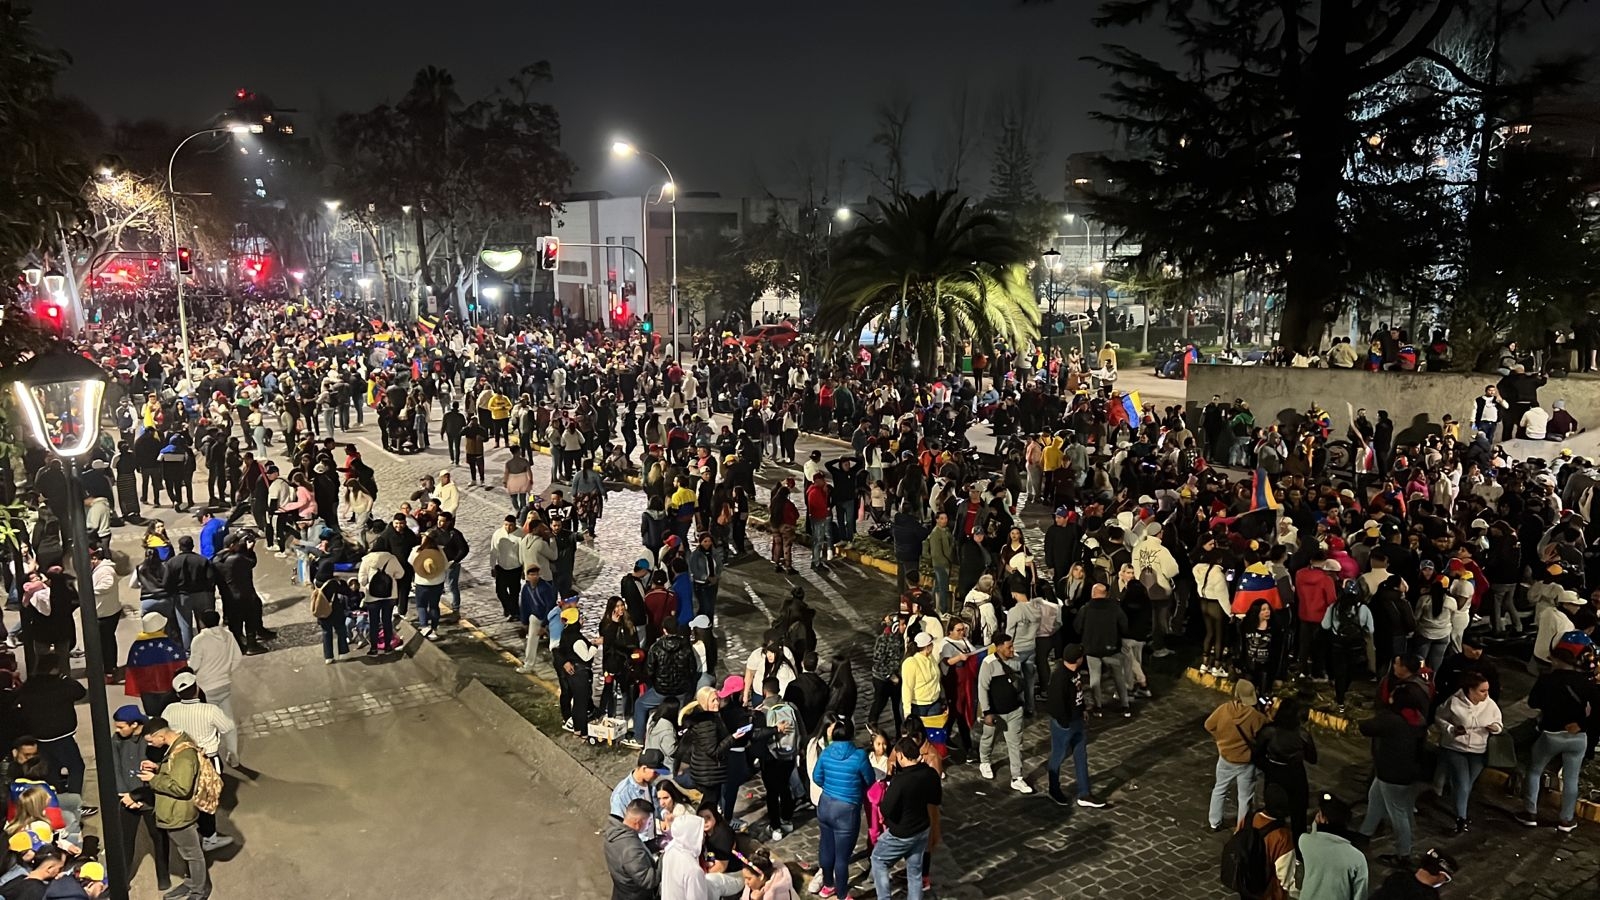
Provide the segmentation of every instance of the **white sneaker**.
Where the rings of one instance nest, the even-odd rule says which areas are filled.
[[[819,894],[823,885],[824,875],[820,868],[814,874],[807,884],[807,892],[811,894]]]
[[[531,674],[535,672],[534,666],[530,663],[526,663],[517,667],[516,671],[521,674]]]
[[[780,828],[774,828],[771,833],[769,838],[769,842],[772,843],[780,842],[786,836],[784,831]]]
[[[988,763],[980,763],[979,768],[980,776],[986,779],[994,779],[994,773],[992,765]]]
[[[1010,784],[1011,788],[1021,794],[1031,794],[1035,791],[1026,781],[1021,778],[1014,778]]]
[[[207,852],[234,844],[234,838],[229,836],[218,833],[202,839],[202,849]]]

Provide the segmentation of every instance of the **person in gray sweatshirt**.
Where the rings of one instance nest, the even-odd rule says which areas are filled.
[[[1008,581],[1008,588],[1013,604],[1006,612],[1005,631],[1013,638],[1017,651],[1017,664],[1021,672],[1025,716],[1031,718],[1035,712],[1035,693],[1039,683],[1037,679],[1039,663],[1036,659],[1038,651],[1038,634],[1041,617],[1041,603],[1031,598],[1030,583],[1020,576],[1014,574]]]

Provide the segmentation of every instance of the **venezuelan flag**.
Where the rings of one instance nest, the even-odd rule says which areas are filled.
[[[1236,615],[1247,614],[1257,601],[1264,600],[1275,610],[1283,608],[1283,601],[1278,591],[1276,581],[1266,566],[1260,563],[1249,565],[1237,580],[1237,588],[1232,601],[1231,610]]]
[[[1130,428],[1137,429],[1142,423],[1140,395],[1137,391],[1132,391],[1122,395],[1121,404],[1127,415]]]
[[[1251,509],[1279,509],[1281,504],[1276,500],[1269,478],[1263,469],[1259,467],[1255,471],[1252,480],[1252,492]]]

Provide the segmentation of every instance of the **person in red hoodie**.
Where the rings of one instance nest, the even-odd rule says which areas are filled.
[[[1313,551],[1310,563],[1295,573],[1294,586],[1297,601],[1299,665],[1302,674],[1309,674],[1318,681],[1325,681],[1328,662],[1327,633],[1320,627],[1326,612],[1337,600],[1337,585],[1334,578],[1339,569],[1338,561],[1328,559],[1326,553],[1320,549]]]
[[[819,473],[814,476],[812,484],[807,487],[805,497],[809,528],[812,539],[812,568],[819,571],[827,568],[827,561],[832,545],[831,492],[824,474]]]

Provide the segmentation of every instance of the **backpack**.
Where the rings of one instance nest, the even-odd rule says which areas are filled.
[[[381,567],[373,571],[368,581],[367,592],[370,597],[380,600],[392,598],[394,591],[394,579]]]
[[[186,748],[195,750],[198,760],[198,771],[192,795],[189,799],[200,812],[214,814],[219,807],[223,786],[222,779],[216,769],[200,751],[197,746],[186,742],[173,747],[172,754]]]
[[[1152,566],[1146,565],[1140,573],[1139,579],[1151,601],[1163,601],[1171,598],[1171,589],[1161,583],[1159,575]]]
[[[313,616],[318,619],[325,619],[332,615],[334,608],[333,602],[323,585],[313,585],[310,597],[310,609]]]
[[[1257,900],[1265,894],[1268,882],[1267,859],[1265,844],[1266,836],[1276,830],[1288,827],[1288,823],[1280,820],[1272,823],[1264,829],[1258,829],[1252,824],[1232,835],[1224,846],[1221,857],[1221,883],[1224,888],[1237,892],[1241,900]],[[1254,821],[1252,813],[1246,821]]]
[[[998,715],[1009,714],[1023,707],[1023,700],[1020,690],[1015,681],[1013,672],[1003,659],[996,655],[1000,671],[991,678],[989,686],[989,712]]]
[[[799,740],[802,727],[794,706],[787,702],[780,701],[766,708],[766,726],[775,729],[780,722],[788,722],[788,731],[784,733],[775,731],[769,745],[772,756],[779,759],[792,760],[798,755]]]
[[[1347,615],[1336,607],[1334,614],[1334,635],[1337,643],[1345,648],[1365,647],[1365,632],[1360,623],[1358,607],[1353,615]]]

